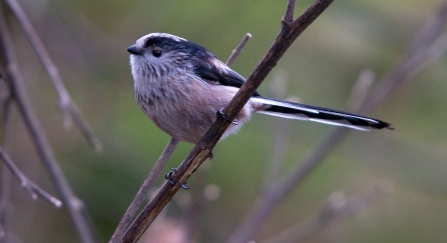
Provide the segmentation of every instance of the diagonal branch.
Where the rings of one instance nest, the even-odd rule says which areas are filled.
[[[63,83],[57,68],[37,34],[29,19],[27,17],[24,11],[16,0],[5,0],[5,2],[16,18],[40,60],[48,75],[59,97],[59,108],[61,109],[63,116],[63,125],[66,129],[70,128],[72,119],[80,130],[91,146],[98,152],[102,150],[102,145],[101,143],[90,127],[83,119],[76,105],[72,100],[68,92]]]
[[[204,161],[212,155],[212,150],[226,129],[248,100],[254,93],[261,83],[276,64],[291,44],[334,0],[317,0],[301,17],[289,24],[283,24],[281,31],[273,44],[256,68],[232,100],[223,111],[226,117],[218,116],[215,122],[200,141],[197,144],[183,163],[177,168],[177,172],[172,177],[173,181],[177,181],[177,185],[172,185],[168,182],[165,182],[153,200],[146,206],[127,231],[123,237],[121,242],[136,242],[151,223],[172,198],[180,188],[197,168]]]

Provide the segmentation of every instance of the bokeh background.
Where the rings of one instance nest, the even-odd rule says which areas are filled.
[[[254,35],[232,67],[243,76],[247,77],[272,43],[280,29],[280,20],[285,11],[286,1],[215,0],[177,1],[133,0],[129,1],[21,0],[22,5],[59,68],[62,77],[73,99],[77,103],[85,118],[102,141],[104,150],[95,154],[75,127],[67,131],[62,128],[62,117],[57,108],[57,97],[45,73],[16,22],[7,14],[19,58],[21,70],[36,110],[59,160],[75,192],[84,202],[99,238],[107,241],[137,190],[168,141],[169,136],[158,130],[141,112],[135,101],[126,48],[141,36],[151,32],[165,32],[177,35],[205,46],[224,61],[247,31]],[[446,242],[447,238],[447,92],[447,58],[443,57],[397,90],[368,115],[390,122],[396,130],[365,133],[356,131],[351,133],[298,188],[280,204],[256,235],[257,242],[266,239],[320,212],[330,195],[341,191],[350,197],[384,181],[394,188],[386,197],[353,215],[337,220],[304,242]],[[356,79],[362,70],[371,69],[378,79],[391,70],[402,57],[416,33],[435,12],[441,0],[404,0],[386,1],[347,0],[334,2],[296,41],[259,89],[263,95],[272,96],[274,87],[281,86],[274,80],[286,78],[283,97],[298,98],[304,103],[347,111],[347,102]],[[223,242],[245,216],[260,194],[272,156],[275,128],[280,119],[261,115],[254,115],[251,121],[236,136],[232,136],[216,145],[213,162],[206,162],[207,171],[192,177],[190,183],[198,188],[202,185],[211,190],[212,198],[204,204],[197,225],[199,242]],[[40,199],[34,202],[14,179],[12,186],[13,194],[6,222],[11,232],[23,242],[79,242],[65,209],[57,209]],[[298,121],[285,124],[282,174],[297,166],[303,158],[335,128],[325,125]],[[57,194],[41,164],[16,106],[13,111],[11,156],[28,176],[51,193]],[[180,191],[161,216],[181,229],[187,215],[189,201],[195,198],[193,191]],[[193,147],[189,144],[181,144],[175,152],[166,169],[177,166]],[[295,15],[301,14],[313,1],[297,1]],[[160,177],[157,186],[165,180]],[[165,236],[177,231],[171,229]]]

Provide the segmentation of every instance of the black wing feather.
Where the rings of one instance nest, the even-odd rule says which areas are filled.
[[[206,81],[213,84],[217,84],[239,88],[245,83],[245,79],[240,75],[229,68],[223,71],[213,65],[200,65],[195,67],[194,71],[197,76]],[[254,96],[260,96],[256,91]]]

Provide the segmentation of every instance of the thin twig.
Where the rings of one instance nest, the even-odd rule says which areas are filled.
[[[287,5],[286,7],[286,11],[284,16],[282,20],[282,22],[289,23],[293,22],[293,16],[295,8],[295,4],[296,0],[289,0]]]
[[[26,126],[36,147],[40,157],[45,166],[48,173],[58,191],[61,195],[63,203],[67,208],[82,242],[87,243],[94,243],[93,235],[89,227],[89,222],[86,218],[86,214],[83,210],[83,204],[81,200],[76,197],[62,171],[55,157],[52,149],[37,117],[31,105],[28,95],[24,86],[24,82],[20,72],[15,53],[13,42],[5,22],[3,11],[0,15],[0,56],[4,68],[6,79],[9,82],[13,96],[18,105]]]
[[[145,180],[122,218],[119,223],[116,229],[109,242],[110,243],[114,243],[118,242],[126,230],[137,211],[140,207],[142,202],[146,196],[148,191],[162,170],[165,166],[179,142],[176,138],[171,138],[159,158],[154,165],[149,174]]]
[[[332,0],[317,0],[302,16],[295,21],[289,24],[284,24],[279,35],[264,57],[253,72],[228,105],[224,108],[223,113],[226,114],[226,118],[219,116],[211,127],[197,144],[183,163],[177,169],[176,173],[173,174],[172,180],[178,182],[175,186],[166,181],[153,199],[143,210],[128,229],[123,237],[121,242],[136,242],[147,228],[180,188],[203,161],[210,157],[212,150],[226,129],[245,104],[279,60],[288,48],[301,33],[334,1]]]
[[[4,0],[18,21],[40,61],[47,72],[59,97],[59,107],[63,115],[63,125],[65,129],[70,129],[72,118],[75,123],[91,146],[98,152],[102,150],[102,145],[100,141],[86,122],[85,122],[76,105],[72,100],[62,81],[62,79],[57,68],[37,34],[26,14],[16,0]]]
[[[6,154],[1,146],[0,148],[0,156],[7,166],[8,168],[11,172],[19,181],[22,187],[24,187],[30,194],[33,200],[37,200],[38,196],[42,197],[44,199],[52,204],[56,207],[58,208],[62,206],[62,202],[41,188],[33,182],[28,178],[25,175],[15,164],[12,160],[7,153]]]
[[[230,237],[228,242],[233,243],[238,243],[247,242],[265,220],[275,207],[294,188],[321,163],[331,150],[333,150],[348,133],[350,130],[343,128],[336,128],[333,132],[306,157],[302,161],[297,163],[299,166],[294,170],[290,174],[286,179],[272,185],[270,189],[265,193],[248,214],[245,220],[236,229]],[[408,80],[415,75],[428,65],[445,53],[447,48],[447,33],[437,39],[431,46],[421,50],[412,56],[404,55],[407,56],[400,64],[387,75],[378,81],[376,87],[371,91],[363,104],[358,106],[358,110],[354,110],[351,112],[360,113],[366,113],[375,107],[395,90],[399,85]],[[438,37],[439,33],[430,32]],[[432,36],[426,36],[427,39],[432,39]],[[447,18],[443,14],[437,16]],[[430,26],[425,27],[430,29]],[[444,28],[439,28],[440,31]]]
[[[247,33],[243,38],[236,48],[234,49],[226,62],[225,62],[227,66],[231,66],[232,65],[234,61],[242,50],[244,46],[245,46],[248,41],[252,36],[250,33]]]
[[[348,198],[341,192],[335,192],[330,195],[325,206],[320,211],[303,222],[295,225],[262,242],[263,243],[273,243],[300,242],[305,240],[319,232],[337,220],[355,215],[361,213],[362,211],[376,203],[392,192],[394,186],[392,182],[384,180],[382,180],[372,187],[360,192],[349,198]]]

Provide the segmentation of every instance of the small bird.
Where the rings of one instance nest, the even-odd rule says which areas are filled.
[[[204,47],[177,36],[164,33],[150,33],[138,39],[134,45],[130,46],[127,50],[130,54],[130,62],[137,102],[142,110],[155,124],[160,129],[178,140],[190,143],[197,143],[214,122],[217,116],[230,101],[246,80],[230,68]],[[250,116],[255,112],[292,119],[306,120],[347,127],[364,131],[387,128],[392,129],[389,123],[374,119],[325,108],[301,104],[263,97],[257,91],[247,102],[223,135],[222,139],[233,133],[237,132],[244,123],[249,120]]]

